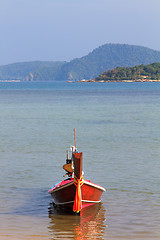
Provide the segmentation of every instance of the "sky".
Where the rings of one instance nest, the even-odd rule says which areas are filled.
[[[160,0],[0,0],[0,65],[3,65],[17,62],[34,61],[38,60],[43,61],[67,61],[84,56],[98,47],[107,43],[118,43],[136,45],[148,47],[152,49],[160,51]]]

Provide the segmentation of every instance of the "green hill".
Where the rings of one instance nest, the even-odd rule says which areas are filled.
[[[60,81],[69,80],[76,80],[96,78],[98,75],[107,70],[115,68],[119,66],[122,67],[131,67],[142,64],[147,65],[156,62],[160,62],[160,51],[156,51],[145,47],[123,44],[106,44],[95,49],[87,55],[81,58],[74,59],[69,62],[45,62],[39,61],[33,62],[19,63],[11,64],[4,66],[0,66],[0,80],[11,79],[17,79],[25,81],[27,80],[40,81],[52,81],[56,80]]]
[[[160,62],[160,53],[159,51],[155,51],[145,47],[136,46],[124,44],[106,44],[94,50],[86,56],[83,57],[78,59],[75,59],[68,63],[62,66],[61,72],[59,76],[58,75],[59,79],[63,79],[65,75],[65,79],[75,79],[73,80],[89,79],[94,78],[106,70],[114,68],[118,66],[127,67],[131,67],[137,65],[144,64],[148,64],[156,62]]]
[[[128,80],[137,81],[145,81],[156,80],[160,80],[160,63],[152,63],[154,64],[145,65],[141,65],[133,67],[117,67],[117,68],[106,71],[98,76],[99,77],[95,78],[95,81],[124,81]]]
[[[62,65],[66,63],[65,62],[61,62],[43,61],[35,61],[33,62],[26,62],[10,64],[4,66],[0,66],[0,80],[12,80],[31,81],[39,81],[56,80],[57,76],[57,74]]]

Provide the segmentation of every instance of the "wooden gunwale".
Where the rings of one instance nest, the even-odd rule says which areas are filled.
[[[52,190],[49,190],[49,193],[52,193],[58,191],[71,185],[75,183],[73,181],[69,183],[64,184],[66,185],[60,186]],[[98,185],[84,180],[84,184],[88,185],[101,190],[104,191],[106,191],[104,188]]]

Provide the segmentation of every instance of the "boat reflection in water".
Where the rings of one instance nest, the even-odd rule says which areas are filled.
[[[73,239],[77,240],[84,239],[104,239],[105,234],[106,230],[105,217],[105,209],[102,204],[103,203],[98,203],[96,204],[85,209],[85,210],[80,216],[62,211],[62,208],[58,209],[55,205],[51,204],[49,210],[49,216],[50,220],[49,229],[51,235],[51,239]]]

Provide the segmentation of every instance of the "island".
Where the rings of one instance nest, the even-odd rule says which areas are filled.
[[[153,64],[145,65],[137,65],[133,67],[117,67],[113,69],[108,70],[104,72],[97,77],[93,79],[87,80],[84,79],[76,82],[160,82],[160,63],[151,63]]]

